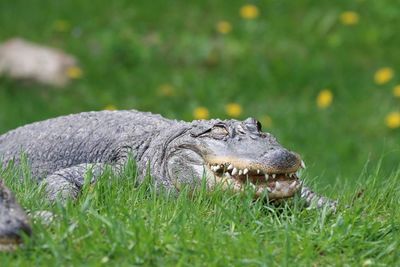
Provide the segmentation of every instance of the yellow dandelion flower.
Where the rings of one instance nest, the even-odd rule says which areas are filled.
[[[219,21],[216,25],[216,29],[219,33],[224,34],[228,34],[232,29],[232,25],[227,21]]]
[[[393,90],[393,95],[396,97],[400,97],[400,85],[398,85],[394,87]]]
[[[250,4],[249,4],[242,6],[240,9],[240,15],[242,18],[250,20],[253,19],[257,18],[259,15],[259,10],[257,6]]]
[[[209,117],[209,110],[207,108],[203,107],[198,107],[194,109],[193,113],[193,117],[198,120],[204,119],[208,119]]]
[[[117,107],[115,105],[111,104],[110,104],[106,106],[105,105],[104,110],[111,110],[109,111],[117,110]]]
[[[387,127],[392,128],[390,129],[399,128],[400,126],[400,112],[392,112],[387,115],[385,120]]]
[[[359,21],[359,14],[353,11],[348,11],[341,13],[340,18],[341,23],[344,25],[354,25],[358,23]]]
[[[66,74],[69,78],[73,79],[77,79],[81,77],[82,77],[82,71],[79,67],[73,66],[74,67],[70,67],[66,70]]]
[[[328,107],[332,104],[333,99],[333,95],[331,91],[329,89],[325,89],[319,92],[321,93],[318,94],[316,102],[317,102],[317,106],[321,109],[324,109]]]
[[[225,106],[225,111],[227,114],[228,115],[232,117],[239,117],[242,113],[242,108],[239,104],[235,103],[230,103]]]
[[[394,76],[394,72],[392,68],[386,67],[378,69],[375,73],[374,78],[376,84],[381,85],[385,84],[390,81],[393,77]]]
[[[55,31],[62,32],[66,32],[70,30],[70,23],[68,21],[64,20],[58,20],[54,22],[53,27]]]
[[[161,84],[158,89],[158,95],[166,97],[170,97],[174,95],[175,93],[174,87],[170,84]]]
[[[272,126],[272,118],[270,116],[266,115],[264,115],[261,119],[260,121],[263,127],[268,128]]]

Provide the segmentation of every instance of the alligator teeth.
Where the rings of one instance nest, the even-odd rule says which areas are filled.
[[[243,173],[242,169],[241,171],[240,169],[238,173],[240,174],[238,175],[240,175],[244,174]]]
[[[304,170],[306,167],[306,166],[303,160],[301,162],[301,166]]]
[[[260,170],[258,168],[257,170],[257,174],[260,174]]]
[[[231,178],[231,174],[230,176],[229,172],[225,172],[224,175],[225,177],[230,178]]]
[[[275,185],[275,189],[279,191],[282,187],[282,184],[277,181],[276,181]]]
[[[276,174],[272,174],[272,178],[275,179],[276,178]]]
[[[266,173],[265,176],[266,181],[268,181],[269,177],[268,173],[267,175]]]
[[[246,167],[243,171],[243,174],[246,175],[249,171]]]
[[[290,189],[294,189],[297,183],[296,181],[293,181],[289,186]]]
[[[267,190],[270,194],[272,192],[271,188],[267,187]]]
[[[211,170],[215,172],[218,171],[219,167],[220,166],[211,166]]]
[[[234,168],[232,164],[230,164],[227,168],[227,170],[232,170]]]
[[[232,175],[236,175],[238,172],[239,171],[235,168],[233,168],[232,173],[231,171]]]

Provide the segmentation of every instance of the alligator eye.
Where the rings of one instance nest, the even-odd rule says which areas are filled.
[[[225,126],[221,125],[215,125],[211,130],[211,134],[214,136],[219,137],[223,137],[228,135],[229,133]]]

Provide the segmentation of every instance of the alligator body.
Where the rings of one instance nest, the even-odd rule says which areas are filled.
[[[243,121],[231,120],[204,120],[189,122],[170,120],[154,114],[131,110],[129,111],[109,111],[91,112],[69,115],[27,125],[11,131],[0,136],[0,156],[5,167],[10,163],[19,164],[23,153],[27,158],[33,177],[45,185],[46,191],[50,199],[77,197],[83,185],[85,174],[90,171],[94,180],[107,167],[118,173],[123,168],[130,156],[136,161],[139,181],[143,180],[149,171],[157,187],[162,187],[177,193],[184,186],[197,186],[204,178],[209,189],[217,185],[239,191],[248,186],[252,187],[256,196],[274,200],[290,198],[298,191],[308,204],[315,201],[319,207],[326,204],[334,207],[336,203],[314,193],[303,185],[296,172],[305,165],[299,155],[282,147],[272,135],[261,130],[261,124],[251,117]],[[0,237],[2,233],[0,220]]]
[[[0,251],[7,251],[14,250],[22,241],[22,234],[29,235],[31,234],[31,230],[27,216],[21,207],[19,206],[10,190],[6,187],[0,178]]]

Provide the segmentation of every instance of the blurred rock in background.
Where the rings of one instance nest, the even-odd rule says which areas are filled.
[[[77,68],[77,60],[72,56],[67,54],[62,51],[30,42],[20,38],[14,38],[5,42],[0,45],[0,76],[7,76],[13,79],[22,80],[26,80],[56,87],[63,87],[69,82],[70,78],[69,72],[72,70]]]

